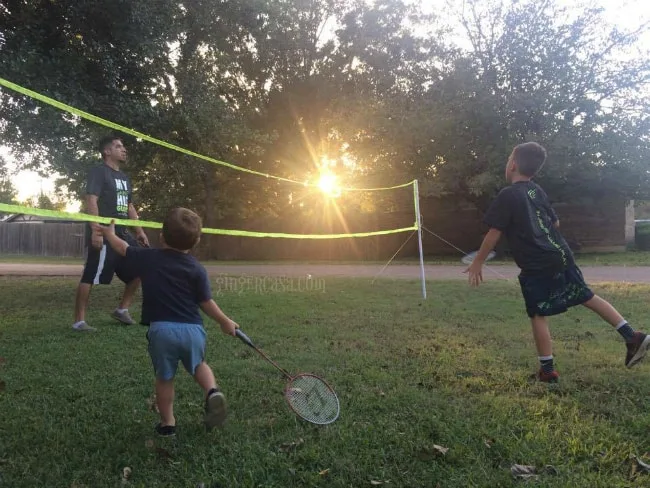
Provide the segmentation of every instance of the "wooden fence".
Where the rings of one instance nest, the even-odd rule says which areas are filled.
[[[69,257],[81,257],[85,256],[84,235],[85,224],[69,223],[0,223],[0,254],[20,254],[36,256]]]
[[[388,260],[405,242],[410,233],[400,233],[391,235],[353,239],[284,239],[239,237],[215,235],[203,235],[200,247],[193,252],[202,259],[239,260]],[[555,204],[561,223],[562,232],[574,249],[598,251],[623,250],[634,234],[629,228],[633,223],[633,216],[623,200],[612,200],[583,204]],[[421,206],[424,227],[439,237],[423,230],[423,247],[425,255],[460,254],[456,247],[465,251],[478,249],[486,229],[481,222],[482,214],[475,208],[433,199],[423,199]],[[43,256],[81,257],[85,255],[84,239],[85,223],[48,223],[0,223],[0,254],[19,254]],[[291,233],[343,233],[407,227],[413,225],[414,217],[412,211],[349,217],[344,224],[337,220],[314,222],[310,219],[297,217],[272,220],[260,219],[256,220],[223,222],[219,224],[220,228]],[[418,253],[417,240],[413,236],[396,257],[416,257]],[[145,229],[153,246],[158,247],[159,229]]]

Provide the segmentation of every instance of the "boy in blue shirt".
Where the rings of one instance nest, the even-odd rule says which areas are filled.
[[[173,411],[174,387],[173,383],[179,360],[206,393],[204,423],[209,430],[224,423],[227,414],[225,397],[218,387],[212,370],[205,362],[206,334],[199,309],[219,323],[224,333],[235,336],[238,325],[223,313],[211,297],[211,291],[206,269],[188,252],[199,242],[202,226],[201,218],[195,213],[185,208],[174,208],[164,220],[161,236],[162,248],[156,249],[133,247],[116,235],[114,223],[107,227],[101,226],[104,237],[117,254],[125,257],[125,262],[141,280],[143,299],[141,323],[150,327],[147,333],[149,354],[151,358],[156,378],[155,388],[160,419],[154,430],[162,436],[174,436],[176,423]]]
[[[468,269],[470,286],[478,286],[482,279],[482,266],[489,253],[495,246],[503,234],[506,238],[515,261],[521,270],[519,280],[528,316],[531,318],[533,334],[541,367],[537,375],[539,381],[553,383],[558,381],[559,375],[553,366],[552,343],[547,317],[565,312],[568,308],[578,305],[583,305],[594,312],[616,329],[625,341],[627,350],[625,365],[630,368],[642,360],[650,346],[650,336],[634,330],[615,308],[604,299],[594,294],[586,284],[569,247],[559,230],[559,220],[542,188],[530,180],[539,172],[545,162],[547,154],[542,146],[532,141],[515,147],[508,160],[505,173],[506,179],[510,185],[501,191],[485,214],[484,221],[490,228],[475,259]]]

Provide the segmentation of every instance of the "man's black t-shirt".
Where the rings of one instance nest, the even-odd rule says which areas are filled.
[[[524,272],[558,272],[574,264],[573,254],[562,235],[554,225],[559,220],[551,206],[547,196],[541,187],[532,181],[521,181],[503,189],[492,203],[484,218],[484,223],[503,232],[507,240],[516,263]]]
[[[194,256],[171,249],[128,247],[126,254],[127,265],[141,278],[143,299],[141,323],[145,325],[149,325],[154,322],[165,321],[193,324],[203,324],[199,309],[199,304],[211,299],[211,290],[206,270]]]
[[[106,164],[102,164],[92,168],[87,177],[86,194],[98,196],[98,208],[99,216],[113,218],[124,219],[128,219],[128,207],[132,200],[132,192],[130,179],[124,172],[115,170]],[[116,226],[116,234],[123,236],[127,233],[125,226]]]

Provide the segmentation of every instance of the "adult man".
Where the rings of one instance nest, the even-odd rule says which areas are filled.
[[[87,228],[87,240],[88,254],[83,273],[76,294],[74,331],[96,331],[85,322],[85,313],[92,286],[99,284],[110,284],[114,274],[126,284],[121,302],[111,316],[123,324],[131,325],[135,323],[128,313],[128,309],[138,288],[140,281],[133,271],[125,266],[124,259],[113,251],[103,238],[99,224],[91,222]],[[87,179],[86,194],[86,213],[110,218],[138,220],[138,215],[132,203],[132,191],[130,179],[119,168],[126,162],[127,152],[120,137],[108,136],[101,140],[98,147],[104,163],[91,169]],[[137,242],[124,226],[117,226],[116,233],[131,245],[150,246],[147,237],[141,227],[136,227]]]

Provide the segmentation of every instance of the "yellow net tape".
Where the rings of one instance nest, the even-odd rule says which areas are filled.
[[[21,86],[4,79],[0,77],[0,85],[40,101],[61,110],[106,127],[125,133],[158,145],[181,153],[236,170],[281,181],[298,184],[309,187],[319,187],[315,184],[311,184],[273,175],[260,172],[215,159],[180,147],[159,139],[150,136],[93,115]],[[391,187],[369,188],[341,188],[342,191],[368,191],[391,190],[406,187],[415,183],[412,181]]]
[[[275,233],[207,228],[202,229],[202,233],[209,234],[223,235],[247,237],[286,238],[297,239],[333,239],[357,237],[366,237],[393,234],[409,231],[417,230],[417,222],[413,226],[404,228],[379,231],[364,232],[340,234],[301,234]],[[0,203],[0,212],[12,214],[23,214],[62,219],[109,224],[112,219],[105,217],[100,217],[83,213],[72,213],[50,210]],[[114,219],[116,224],[125,226],[153,228],[161,229],[163,224],[156,222],[150,221],[123,219]]]

